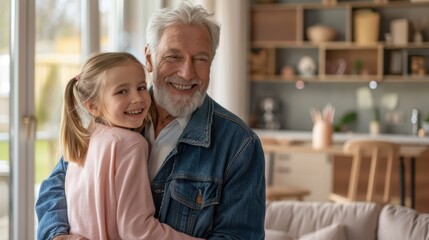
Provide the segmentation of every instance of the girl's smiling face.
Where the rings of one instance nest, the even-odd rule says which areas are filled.
[[[99,104],[92,109],[91,113],[97,117],[102,119],[108,125],[125,128],[132,129],[141,127],[148,113],[151,102],[151,99],[148,91],[144,69],[142,65],[130,62],[126,62],[125,64],[109,69],[103,76],[105,78],[105,85],[102,94],[99,99]]]

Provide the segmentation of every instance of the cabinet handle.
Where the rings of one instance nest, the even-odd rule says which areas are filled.
[[[291,173],[291,168],[289,167],[278,167],[276,171],[279,173],[283,173],[287,174]]]
[[[290,155],[288,154],[276,154],[276,160],[290,160]]]

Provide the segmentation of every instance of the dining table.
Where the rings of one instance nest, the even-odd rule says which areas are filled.
[[[322,153],[332,155],[337,155],[348,156],[343,150],[343,145],[344,141],[334,141],[331,145],[321,148],[315,148],[312,146],[312,142],[305,139],[298,140],[277,138],[262,136],[261,140],[264,153],[268,155],[268,177],[267,182],[272,183],[274,160],[276,154],[299,153]],[[405,161],[410,161],[409,167],[410,181],[410,207],[415,209],[415,178],[416,158],[420,157],[427,151],[429,151],[428,145],[424,144],[411,144],[408,142],[401,142],[395,141],[400,144],[399,157],[398,159],[399,163],[399,182],[400,204],[405,207],[406,191],[406,183],[405,178],[406,166]],[[356,139],[363,139],[361,138],[353,138]]]

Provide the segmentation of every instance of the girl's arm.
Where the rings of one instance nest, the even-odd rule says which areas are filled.
[[[197,239],[183,233],[178,232],[168,225],[161,223],[154,216],[155,212],[148,174],[147,163],[147,159],[148,151],[147,142],[143,142],[125,150],[120,154],[121,158],[117,161],[115,178],[116,196],[118,202],[117,217],[117,224],[121,238],[126,239],[178,239]]]

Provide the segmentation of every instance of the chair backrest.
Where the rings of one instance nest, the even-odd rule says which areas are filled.
[[[352,154],[353,156],[351,172],[349,185],[347,198],[352,201],[356,201],[358,190],[358,184],[361,177],[361,164],[363,158],[370,158],[370,165],[368,177],[368,184],[365,201],[375,201],[374,197],[375,185],[375,178],[377,174],[384,172],[385,176],[383,189],[382,202],[384,203],[388,203],[390,199],[390,190],[393,161],[398,158],[399,146],[398,144],[392,142],[377,140],[347,140],[344,145],[344,152],[347,154]],[[384,159],[386,160],[385,168],[379,170],[380,161]]]

